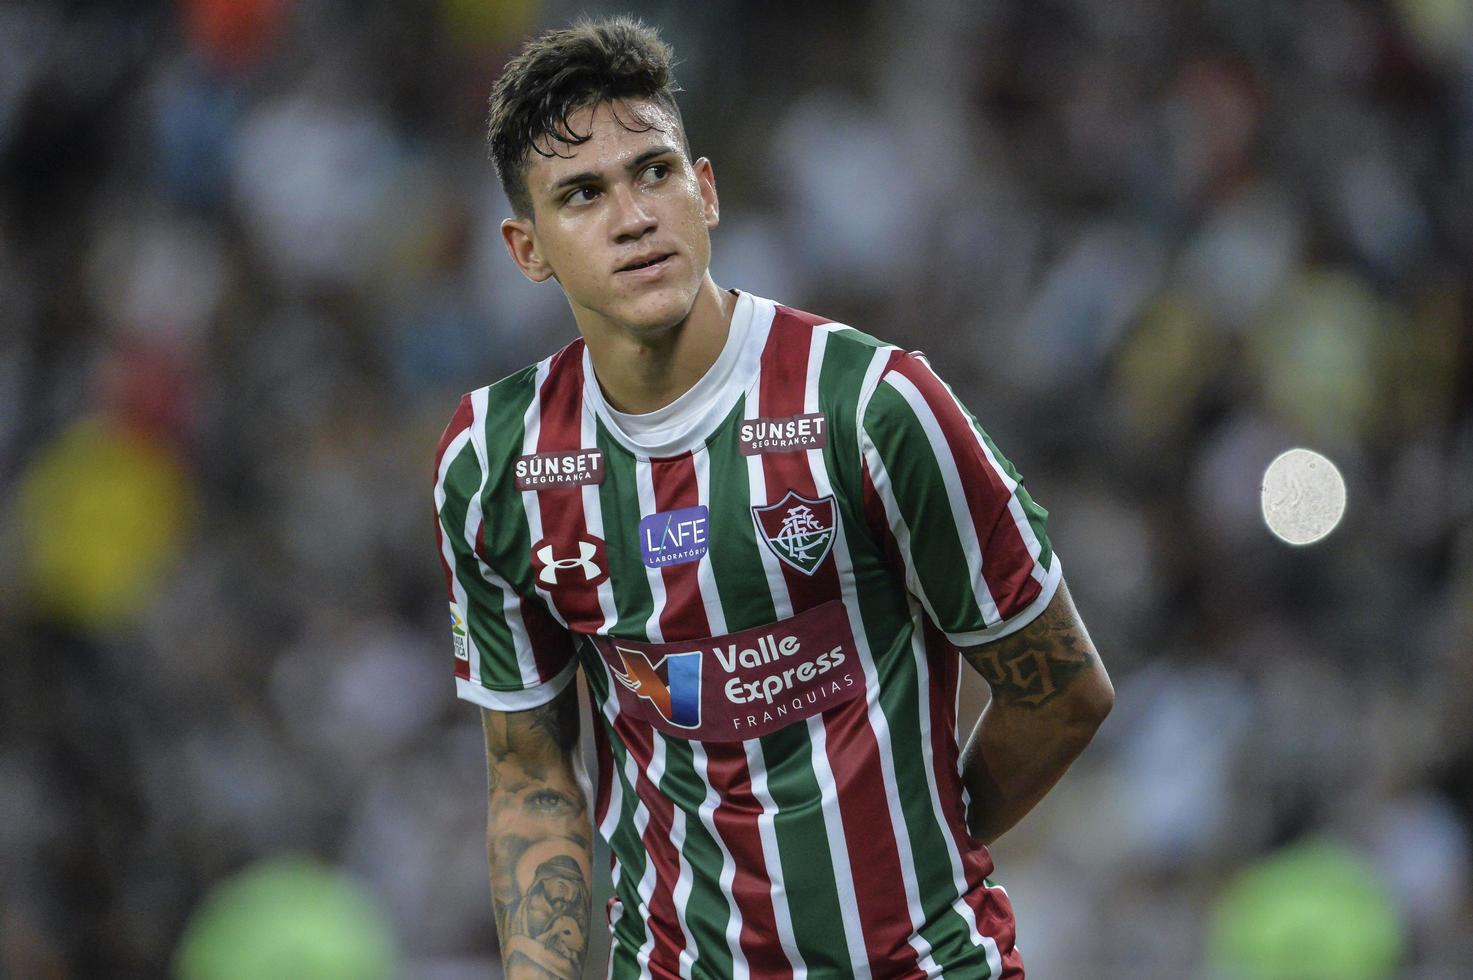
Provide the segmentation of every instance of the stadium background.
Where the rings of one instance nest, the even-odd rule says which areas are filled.
[[[1063,786],[995,851],[1037,978],[1255,976],[1226,946],[1273,946],[1291,923],[1289,947],[1240,954],[1298,978],[1319,976],[1349,948],[1364,977],[1467,977],[1473,964],[1473,5],[1467,1],[1165,0],[890,1],[883,3],[630,3],[677,47],[690,141],[714,160],[725,216],[714,242],[715,277],[928,351],[1047,505],[1072,589],[1118,684],[1117,710]],[[498,976],[483,851],[484,769],[476,711],[453,701],[445,604],[431,534],[430,453],[458,395],[562,346],[574,329],[556,287],[525,284],[504,255],[496,225],[507,210],[480,140],[485,93],[525,33],[601,8],[554,2],[267,0],[87,3],[13,0],[0,7],[0,976],[160,977],[209,890],[255,862],[298,854],[343,871],[385,916],[402,977]],[[1295,444],[1322,450],[1346,473],[1350,507],[1340,528],[1320,545],[1291,550],[1264,530],[1257,488],[1268,460]],[[1319,966],[1282,966],[1308,950]]]

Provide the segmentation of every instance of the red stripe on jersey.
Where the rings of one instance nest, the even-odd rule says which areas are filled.
[[[1011,904],[1002,890],[988,888],[984,879],[993,871],[993,862],[987,847],[971,836],[966,826],[958,764],[955,708],[960,658],[957,650],[928,619],[925,623],[924,640],[927,663],[931,666],[929,688],[932,744],[936,782],[942,813],[962,864],[966,888],[961,900],[973,911],[979,932],[994,940],[1003,958],[1004,977],[1022,977],[1021,955],[1016,951],[1016,928]]]
[[[898,848],[890,831],[889,797],[883,779],[877,738],[869,723],[867,698],[857,698],[821,715],[826,729],[826,754],[833,773],[863,934],[872,963],[892,974],[916,966],[916,953],[907,943],[912,932]],[[814,328],[820,321],[779,306],[763,356],[759,395],[759,414],[765,418],[803,414]],[[768,503],[778,502],[790,489],[813,500],[818,494],[806,451],[763,454],[762,460]],[[810,576],[781,562],[794,614],[843,595],[833,550]],[[836,500],[833,521],[841,520]]]
[[[679,923],[681,911],[676,909],[672,892],[679,878],[679,857],[672,837],[674,804],[648,777],[647,768],[653,756],[653,731],[646,724],[628,722],[623,714],[616,717],[616,728],[637,770],[635,790],[650,817],[641,839],[655,872],[645,925],[654,941],[650,954],[651,972],[658,976],[662,971],[677,977],[680,971],[680,956],[686,941]]]
[[[979,435],[937,375],[915,355],[910,355],[893,364],[891,370],[909,380],[918,389],[938,423],[959,474],[983,562],[983,578],[1004,621],[1030,605],[1040,595],[1041,585],[1031,575],[1035,562],[1008,509],[1010,494],[979,444]]]
[[[582,444],[582,415],[584,411],[582,354],[584,342],[579,338],[553,356],[546,379],[539,393],[539,430],[537,434],[538,453],[575,451],[585,448]],[[557,557],[579,555],[579,541],[590,541],[581,488],[564,486],[537,490],[545,539],[552,544]],[[549,593],[572,632],[595,633],[604,623],[596,588],[574,584]]]
[[[571,646],[571,637],[553,618],[546,608],[541,603],[518,594],[516,598],[518,611],[537,667],[540,680],[545,682],[560,672],[575,653]],[[484,519],[478,527],[476,535],[476,548],[483,561],[487,552],[484,541],[485,525]]]
[[[889,524],[889,519],[866,463],[861,466],[861,486],[864,515],[873,540],[880,544],[887,564],[898,578],[898,585],[903,588],[906,581],[906,569],[904,557]]]
[[[664,566],[660,569],[666,596],[665,604],[660,613],[660,628],[665,643],[707,637],[712,633],[699,586],[698,561],[688,561],[683,563]],[[700,503],[693,455],[687,453],[680,456],[652,461],[650,467],[657,512],[664,512],[693,507]]]
[[[474,411],[470,394],[465,394],[461,399],[451,420],[439,440],[435,454],[435,466],[434,471],[437,483],[439,471],[443,461],[444,455],[453,439],[472,425]]]
[[[770,977],[791,976],[791,968],[776,941],[776,919],[757,818],[763,810],[752,792],[744,750],[738,745],[704,742],[708,762],[707,777],[713,786],[721,787],[721,802],[712,815],[716,830],[732,855],[735,864],[732,894],[742,921],[739,939],[753,976]],[[710,636],[711,629],[699,587],[698,561],[661,568],[667,600],[659,618],[665,641]],[[688,454],[650,463],[657,511],[673,510],[698,505],[699,497],[693,455]]]
[[[804,413],[808,368],[814,323],[819,322],[809,315],[800,315],[785,307],[778,307],[761,360],[758,405],[759,417],[781,418]],[[818,497],[808,459],[808,451],[768,452],[761,455],[768,505],[778,503],[789,490],[811,499]],[[831,550],[812,575],[806,575],[784,562],[780,563],[795,615],[841,595],[839,581]],[[840,519],[836,500],[833,520]]]
[[[735,870],[730,892],[741,916],[740,944],[748,963],[750,976],[776,980],[793,977],[793,972],[779,941],[771,892],[772,884],[766,873],[766,864],[758,819],[763,810],[753,793],[743,743],[705,742],[708,780],[712,786],[720,787],[720,803],[711,815],[718,834],[733,858]]]
[[[854,698],[822,715],[826,731],[826,752],[836,788],[863,933],[871,964],[881,971],[896,971],[916,968],[916,951],[909,944],[912,928],[898,849],[893,835],[889,799],[880,766],[878,741],[868,719],[867,698]]]

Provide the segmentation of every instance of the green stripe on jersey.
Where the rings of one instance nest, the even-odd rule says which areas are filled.
[[[623,530],[639,527],[637,484],[633,461],[607,432],[601,420],[597,421],[596,441],[604,457],[605,476],[598,489],[616,617],[611,633],[639,640],[647,639],[646,626],[653,609],[653,598],[640,561],[624,541]],[[596,709],[612,754],[615,776],[621,783],[620,811],[609,844],[620,857],[622,876],[616,890],[625,912],[615,927],[618,941],[637,951],[648,937],[639,903],[638,884],[647,867],[648,855],[634,822],[635,791],[625,778],[625,768],[629,755],[600,710]],[[582,644],[584,671],[595,705],[601,705],[616,697],[609,685],[609,677],[600,654],[588,643]]]
[[[469,633],[479,655],[481,685],[500,691],[521,690],[524,686],[516,657],[494,656],[493,651],[514,649],[514,643],[500,600],[501,593],[482,579],[478,561],[465,538],[465,522],[470,500],[479,491],[482,475],[474,448],[469,439],[447,469],[444,484],[445,499],[440,516],[443,532],[451,543],[454,559],[453,571],[466,596],[465,616]]]
[[[821,977],[851,971],[844,928],[844,913],[839,899],[837,877],[829,850],[829,836],[821,805],[821,792],[811,759],[814,748],[806,723],[796,723],[759,739],[769,793],[777,810],[773,823],[794,937],[810,971]],[[821,716],[814,716],[813,723],[822,724]]]
[[[871,539],[862,506],[862,469],[854,403],[879,342],[856,331],[840,331],[830,338],[820,377],[820,399],[829,414],[830,439],[824,454],[832,480],[848,505],[841,509],[843,536],[853,569],[862,626],[877,674],[880,710],[886,721],[897,794],[911,856],[923,920],[919,934],[930,944],[932,956],[948,977],[976,976],[977,951],[971,944],[968,924],[951,906],[956,896],[947,841],[933,806],[927,763],[930,727],[921,725],[920,698],[929,696],[922,689],[911,645],[914,630],[903,582],[898,581],[879,544]]]
[[[1052,549],[1046,532],[1047,511],[1033,500],[1023,485],[1021,473],[1000,450],[972,412],[961,399],[957,398],[951,386],[943,380],[942,384],[953,398],[974,430],[982,439],[1000,468],[1018,485],[1015,494],[1034,533],[1038,539],[1041,547],[1039,562],[1044,569],[1050,568]]]
[[[604,479],[599,485],[599,497],[609,571],[609,582],[614,594],[616,621],[610,630],[611,634],[629,639],[648,640],[647,626],[654,609],[653,595],[638,548],[637,532],[642,516],[640,508],[635,459],[608,432],[600,418],[597,423],[596,441],[604,460]]]
[[[889,477],[892,488],[905,487],[905,491],[891,494],[909,531],[911,567],[939,620],[936,625],[947,633],[973,632],[987,626],[973,591],[961,529],[956,524],[940,465],[921,435],[923,425],[901,392],[883,383],[877,389],[866,412],[865,427]]]
[[[1015,496],[1021,505],[1027,520],[1040,544],[1039,564],[1047,570],[1052,564],[1052,553],[1051,542],[1047,533],[1047,523],[1048,511],[1040,505],[1036,503],[1023,485],[1021,474],[1007,458],[1002,454],[988,434],[978,424],[975,418],[967,410],[967,417],[986,444],[999,465],[1017,484]]]
[[[828,835],[819,803],[821,794],[811,757],[811,743],[806,725],[796,724],[759,739],[760,754],[767,770],[768,790],[778,811],[773,823],[795,939],[806,957],[829,949],[848,970],[842,912],[833,865],[827,847]],[[774,621],[776,614],[751,513],[748,462],[737,446],[740,419],[745,416],[745,396],[708,442],[711,525],[720,529],[722,547],[709,551],[728,634]]]
[[[918,898],[922,907],[921,936],[931,945],[933,956],[949,978],[962,964],[977,959],[966,921],[951,907],[956,895],[946,833],[933,803],[927,773],[933,770],[927,761],[931,725],[921,724],[920,699],[929,695],[921,686],[915,656],[911,648],[912,630],[885,633],[872,627],[866,615],[867,636],[895,635],[895,647],[875,656],[880,678],[879,704],[888,724],[895,764],[896,787],[912,857]]]
[[[725,932],[731,916],[728,898],[719,887],[723,858],[718,845],[699,818],[699,808],[706,796],[706,786],[695,766],[693,750],[689,742],[678,738],[666,738],[666,770],[659,787],[685,814],[685,842],[681,852],[692,873],[691,891],[682,907],[687,926],[695,942],[697,970],[714,977],[734,977],[733,961],[725,939]]]
[[[608,838],[610,847],[620,859],[621,875],[613,890],[624,908],[622,914],[614,925],[612,939],[633,951],[639,950],[648,937],[644,924],[647,910],[641,908],[639,883],[645,872],[648,858],[634,818],[637,797],[625,774],[630,757],[604,718],[600,715],[596,722],[604,726],[612,757],[613,777],[620,782],[620,809],[617,821]],[[639,855],[637,862],[624,860],[631,855]]]
[[[740,421],[745,415],[746,395],[737,400],[735,408],[707,441],[707,454],[709,462],[709,505],[711,534],[719,537],[721,547],[712,547],[708,552],[723,614],[727,633],[735,633],[776,620],[775,607],[769,590],[751,511],[747,459],[736,447]]]
[[[482,502],[485,518],[484,543],[497,568],[522,595],[537,595],[531,583],[531,543],[520,491],[515,490],[514,480],[504,477],[485,488]],[[490,473],[509,475],[514,472],[514,461],[520,455],[525,431],[525,411],[537,394],[535,366],[505,378],[488,389],[485,417],[482,424]]]

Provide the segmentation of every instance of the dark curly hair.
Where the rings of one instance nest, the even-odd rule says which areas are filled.
[[[488,141],[496,170],[516,215],[524,218],[532,216],[532,203],[525,179],[529,150],[544,156],[558,155],[557,144],[570,147],[586,142],[591,134],[573,132],[568,118],[579,109],[620,98],[647,99],[669,110],[676,122],[682,147],[690,154],[674,93],[680,91],[672,72],[673,51],[656,30],[629,16],[596,20],[580,19],[569,28],[548,31],[530,40],[509,63],[493,87],[489,100]],[[619,123],[632,131],[642,131],[654,125],[640,118],[627,119],[616,114]]]

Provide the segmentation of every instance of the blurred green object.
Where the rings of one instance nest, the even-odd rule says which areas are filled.
[[[1260,980],[1384,980],[1395,975],[1404,948],[1403,927],[1398,911],[1372,866],[1351,849],[1327,839],[1310,839],[1283,849],[1241,872],[1222,894],[1211,916],[1208,958],[1210,976]]]
[[[177,950],[174,975],[180,980],[386,980],[396,974],[398,956],[391,926],[369,896],[347,876],[315,862],[299,858],[280,858],[258,863],[215,886],[191,916]]]

